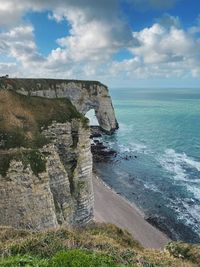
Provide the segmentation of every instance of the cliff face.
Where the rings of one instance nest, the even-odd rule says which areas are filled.
[[[80,122],[75,120],[71,123],[54,123],[45,130],[45,135],[52,140],[50,143],[39,150],[45,157],[45,163],[46,167],[44,171],[36,175],[31,168],[30,164],[26,164],[23,160],[16,158],[10,161],[9,167],[5,176],[0,175],[0,225],[11,225],[18,228],[31,228],[40,230],[46,228],[56,227],[60,224],[69,225],[83,225],[89,222],[93,217],[93,198],[92,175],[92,159],[90,149],[89,130],[82,127]]]
[[[111,133],[118,128],[118,124],[115,115],[114,110],[111,99],[107,87],[99,82],[95,81],[64,80],[42,79],[1,79],[0,82],[1,87],[4,88],[14,90],[22,94],[50,98],[69,98],[78,111],[84,115],[91,109],[94,109],[100,126],[106,133]]]
[[[73,226],[84,225],[93,219],[93,198],[92,175],[92,157],[90,149],[90,132],[87,122],[81,114],[76,111],[70,102],[57,99],[49,99],[35,97],[25,96],[6,90],[0,90],[0,99],[1,103],[0,110],[0,225],[8,225],[20,228],[28,228],[40,230],[46,228],[52,228],[56,227],[60,224]]]
[[[47,170],[50,181],[50,188],[53,195],[58,223],[62,224],[66,222],[71,225],[83,225],[89,222],[93,216],[93,197],[92,174],[92,158],[90,148],[89,129],[82,128],[82,123],[74,119],[70,125],[70,123],[62,124],[54,123],[45,131],[45,135],[52,140],[51,144],[43,148],[43,151],[49,154],[47,158]]]

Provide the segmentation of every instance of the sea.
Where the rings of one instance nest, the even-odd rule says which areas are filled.
[[[95,163],[95,168],[101,179],[116,191],[131,202],[134,202],[141,210],[147,220],[167,234],[174,240],[180,240],[193,243],[200,242],[200,89],[185,88],[183,89],[167,88],[157,89],[147,88],[143,89],[131,88],[112,88],[110,92],[115,110],[116,116],[119,123],[119,129],[111,136],[103,136],[103,141],[111,148],[117,151],[117,156],[105,162],[101,162]]]

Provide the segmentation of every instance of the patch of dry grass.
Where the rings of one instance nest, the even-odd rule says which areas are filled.
[[[54,99],[50,99],[38,97],[33,97],[21,95],[13,91],[9,90],[0,90],[0,143],[2,143],[1,140],[4,140],[4,147],[6,148],[21,147],[19,146],[28,147],[32,147],[37,148],[43,145],[45,140],[41,133],[41,129],[46,127],[52,123],[52,121],[62,122],[70,121],[74,118],[80,119],[84,124],[87,124],[87,119],[82,116],[76,109],[68,99],[64,98],[60,99],[58,98]]]
[[[190,261],[186,258],[184,259],[178,258],[167,251],[162,251],[142,248],[140,244],[132,238],[128,232],[118,228],[116,226],[108,224],[94,224],[82,229],[70,229],[62,228],[55,230],[50,230],[42,232],[33,232],[21,230],[17,230],[9,227],[0,227],[0,255],[4,257],[7,256],[24,255],[28,254],[37,257],[44,258],[50,258],[60,251],[67,251],[72,249],[76,249],[90,251],[94,253],[102,253],[109,256],[117,264],[122,264],[125,266],[161,267],[191,267],[198,266],[198,262],[194,260]],[[197,253],[198,250],[193,250],[193,253]]]

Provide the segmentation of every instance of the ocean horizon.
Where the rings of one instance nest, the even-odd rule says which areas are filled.
[[[111,148],[117,151],[117,156],[106,162],[101,162],[95,163],[95,168],[99,176],[111,187],[117,192],[130,201],[135,203],[144,213],[146,218],[153,224],[166,233],[174,240],[181,240],[189,242],[200,242],[200,134],[199,136],[200,128],[199,118],[200,110],[200,89],[196,88],[173,89],[149,88],[112,88],[110,92],[119,124],[119,128],[113,136],[103,136],[103,140]]]

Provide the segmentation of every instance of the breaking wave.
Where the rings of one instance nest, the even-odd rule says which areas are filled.
[[[193,168],[193,171],[200,172],[200,162],[197,161],[192,158],[188,157],[185,153],[178,153],[173,149],[166,149],[164,155],[160,157],[158,157],[159,163],[160,161],[161,166],[169,172],[174,174],[175,175],[173,177],[177,180],[187,181],[194,182],[200,182],[200,179],[196,178],[194,179],[190,177],[189,176],[189,171],[187,170],[192,170]]]
[[[121,153],[130,152],[134,152],[138,153],[147,154],[149,153],[149,149],[145,145],[137,143],[130,143],[130,145],[128,146],[120,144],[119,146],[119,150]]]

